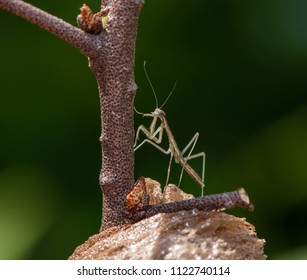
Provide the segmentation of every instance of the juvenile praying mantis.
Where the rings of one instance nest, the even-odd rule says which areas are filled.
[[[184,169],[201,187],[201,195],[203,196],[204,189],[205,159],[205,154],[206,153],[202,152],[192,155],[192,153],[199,137],[199,133],[197,132],[183,150],[181,152],[178,146],[173,135],[166,118],[166,113],[161,109],[166,103],[175,89],[176,83],[175,83],[174,87],[162,105],[159,108],[157,96],[147,73],[144,61],[144,71],[151,88],[154,94],[155,99],[156,103],[156,108],[154,112],[148,113],[141,113],[134,109],[137,113],[142,115],[145,117],[152,117],[153,119],[149,127],[149,129],[143,125],[139,126],[136,133],[134,145],[134,151],[140,148],[144,143],[148,143],[152,145],[165,154],[170,154],[170,159],[167,173],[167,177],[165,187],[168,183],[170,174],[171,164],[174,157],[175,162],[180,164],[182,168],[179,180],[178,187],[179,187],[181,182]],[[186,162],[190,160],[199,157],[203,157],[202,170],[202,175],[201,179],[197,172]],[[169,148],[167,150],[158,145],[161,144],[164,130],[168,139],[169,144]],[[139,136],[140,132],[143,132],[147,138],[137,145],[137,141],[139,140]],[[190,150],[186,157],[184,155],[190,147]],[[158,119],[160,120],[160,124],[157,128],[157,123]]]

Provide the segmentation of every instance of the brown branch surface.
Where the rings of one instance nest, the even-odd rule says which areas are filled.
[[[145,217],[150,217],[158,213],[173,213],[179,211],[196,209],[206,211],[230,209],[237,207],[240,207],[249,211],[253,211],[254,207],[250,202],[247,194],[243,188],[237,190],[232,192],[227,192],[219,194],[214,194],[196,198],[168,203],[161,204],[157,205],[147,206]]]
[[[87,54],[92,48],[93,35],[88,34],[57,17],[50,14],[23,1],[17,0],[0,0],[0,7],[19,16],[61,38],[79,49]]]
[[[163,199],[158,198],[163,194],[159,183],[149,178],[140,177],[134,185],[132,189],[126,198],[126,213],[135,222],[155,215],[159,213],[172,213],[184,210],[191,210],[196,209],[208,212],[209,211],[214,211],[223,210],[240,207],[249,211],[253,211],[254,207],[250,201],[249,197],[243,187],[235,191],[209,195],[201,197],[187,199],[188,195],[181,191],[177,186],[170,184],[164,190],[171,188],[170,199],[168,203],[163,203]],[[158,201],[158,203],[150,203],[150,201]],[[180,199],[173,199],[177,196]],[[178,196],[178,192],[182,193]],[[163,195],[165,198],[165,191]]]
[[[107,17],[103,49],[103,54],[98,57],[90,57],[90,67],[96,76],[98,83],[100,100],[102,133],[100,139],[102,147],[102,167],[100,175],[100,184],[103,190],[103,226],[108,227],[129,222],[128,217],[124,215],[126,208],[125,199],[131,188],[134,182],[134,154],[133,150],[134,128],[134,117],[133,102],[137,87],[134,80],[134,61],[138,16],[142,5],[142,1],[132,0],[112,0],[108,6],[109,10]]]

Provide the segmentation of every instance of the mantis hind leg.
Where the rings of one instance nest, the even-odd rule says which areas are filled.
[[[168,184],[168,183],[170,175],[171,166],[173,158],[173,154],[171,152],[170,159],[167,173],[167,177],[165,185],[166,187]]]
[[[206,157],[204,152],[201,152],[194,155],[191,155],[195,147],[198,140],[199,134],[200,133],[196,133],[190,141],[186,146],[181,153],[181,156],[183,156],[186,151],[192,146],[187,156],[183,158],[186,160],[184,161],[188,161],[195,158],[199,157],[203,157],[202,170],[202,182],[204,182],[205,170],[205,157]],[[182,179],[184,168],[183,166],[182,168],[179,180],[178,187],[180,187],[180,184]],[[204,191],[204,185],[202,185],[201,188],[201,194],[203,197]]]

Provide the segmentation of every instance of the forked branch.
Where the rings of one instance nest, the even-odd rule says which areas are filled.
[[[74,46],[81,50],[82,52],[87,53],[90,51],[91,42],[93,39],[93,35],[84,32],[80,29],[66,22],[61,19],[46,12],[40,9],[20,0],[0,0],[0,7],[17,15],[38,26],[63,39]]]

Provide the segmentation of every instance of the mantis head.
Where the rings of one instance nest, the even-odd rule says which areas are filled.
[[[144,116],[157,117],[162,118],[160,117],[165,117],[166,115],[166,113],[162,110],[158,108],[156,108],[155,111],[147,114],[142,115]]]

